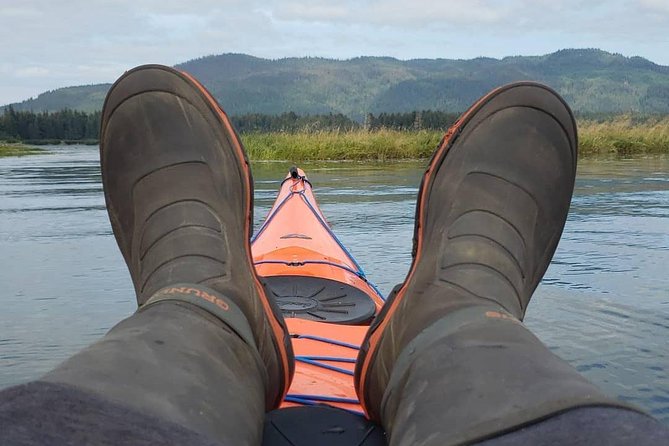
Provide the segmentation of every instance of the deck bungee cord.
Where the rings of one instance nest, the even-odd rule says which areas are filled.
[[[321,361],[355,364],[357,358],[330,356],[296,355],[295,361],[300,362],[353,377],[355,372],[322,362]],[[285,401],[303,405],[320,405],[331,406],[326,403],[339,403],[360,405],[359,399],[336,397],[328,395],[287,393]],[[332,339],[317,336],[305,335],[294,335],[298,339],[306,339],[316,341],[347,348],[352,350],[359,351],[360,347],[355,345]],[[343,408],[346,410],[357,415],[364,416],[364,412]]]

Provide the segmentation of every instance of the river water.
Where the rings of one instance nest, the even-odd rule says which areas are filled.
[[[669,156],[643,159],[581,161],[569,220],[553,261],[527,312],[526,323],[548,346],[612,396],[635,403],[669,425]],[[50,147],[51,153],[19,158],[0,158],[0,345],[0,388],[35,379],[72,354],[102,336],[113,324],[134,312],[135,300],[130,278],[114,240],[103,203],[97,147]],[[313,163],[304,165],[322,209],[338,236],[365,269],[368,276],[386,295],[395,283],[401,282],[409,267],[415,199],[424,161],[387,164],[351,163]],[[255,223],[257,228],[274,200],[278,184],[290,165],[284,163],[259,163],[253,166],[256,183]]]

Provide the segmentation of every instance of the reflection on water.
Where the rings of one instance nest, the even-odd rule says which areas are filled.
[[[581,162],[571,213],[556,255],[527,313],[527,325],[554,351],[614,396],[638,404],[669,424],[669,244],[669,157],[646,159]],[[111,233],[102,196],[97,150],[86,147],[54,148],[54,154],[0,159],[0,282],[3,286],[0,320],[0,387],[31,380],[105,333],[113,324],[134,311],[134,296],[129,276]],[[404,278],[409,266],[415,198],[424,162],[405,162],[393,164],[313,163],[303,166],[312,180],[321,207],[336,233],[385,293]],[[279,182],[289,166],[283,163],[259,163],[253,166],[256,190],[255,222],[257,228],[275,198]]]

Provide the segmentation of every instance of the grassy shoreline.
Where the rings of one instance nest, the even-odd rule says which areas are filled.
[[[251,160],[280,160],[303,161],[332,160],[349,160],[356,161],[369,160],[378,161],[425,158],[429,157],[443,135],[439,132],[431,131],[416,131],[412,132],[391,130],[366,131],[362,130],[340,131],[324,131],[314,132],[242,134],[241,138]]]
[[[632,155],[669,154],[669,117],[649,119],[642,123],[636,123],[632,117],[628,116],[600,122],[594,121],[583,121],[578,123],[579,133],[579,148],[581,156],[611,155],[624,156]]]
[[[280,160],[303,161],[328,160],[367,160],[378,161],[428,158],[443,136],[444,132],[428,130],[415,131],[379,130],[373,131],[354,130],[345,132],[330,131],[312,132],[248,134],[242,135],[242,140],[252,160]],[[630,117],[622,117],[602,122],[592,121],[582,121],[578,123],[580,157],[649,155],[654,154],[669,154],[669,117],[648,120],[642,123],[637,123]]]
[[[281,160],[297,162],[306,161],[334,160],[367,161],[385,161],[429,158],[445,132],[432,130],[407,131],[382,129],[370,131],[359,129],[343,131],[330,130],[269,133],[249,133],[240,135],[251,159],[255,161]],[[622,116],[602,121],[580,120],[578,124],[580,157],[638,156],[660,154],[669,154],[669,117],[653,118],[646,119],[642,122],[636,122],[632,116]],[[8,144],[0,142],[0,156],[16,156],[42,152],[38,148],[20,144]]]
[[[39,148],[22,144],[12,143],[6,143],[0,142],[0,157],[19,156],[23,156],[27,155],[43,153],[45,151]]]

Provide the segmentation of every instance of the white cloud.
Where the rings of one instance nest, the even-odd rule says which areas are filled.
[[[18,68],[15,73],[17,77],[34,77],[38,78],[42,77],[43,78],[49,76],[51,72],[49,69],[42,66],[27,66]]]
[[[314,1],[307,4],[291,1],[281,7],[273,9],[273,15],[281,20],[298,21],[308,21],[327,22],[344,20],[349,21],[353,13],[353,9],[350,5],[343,2],[334,5],[329,2],[320,2]]]
[[[629,55],[641,55],[668,65],[669,0],[469,0],[338,0],[167,0],[0,0],[0,105],[63,86],[112,81],[126,69],[144,63],[173,64],[204,55],[228,52],[242,52],[269,58],[310,55],[343,58],[361,55],[386,55],[404,58],[438,57],[463,58],[547,53],[565,47],[597,47]]]
[[[488,0],[472,0],[468,2],[456,2],[425,0],[413,0],[409,2],[401,0],[378,0],[363,2],[352,0],[342,1],[334,5],[330,1],[319,0],[308,2],[299,2],[295,1],[283,2],[275,1],[271,10],[272,15],[279,20],[299,22],[304,21],[316,21],[324,23],[353,24],[368,24],[372,25],[414,27],[418,25],[451,24],[468,24],[473,23],[482,24],[500,21],[506,15],[502,9],[493,7]]]
[[[669,1],[665,0],[638,0],[639,6],[648,10],[669,16]]]

